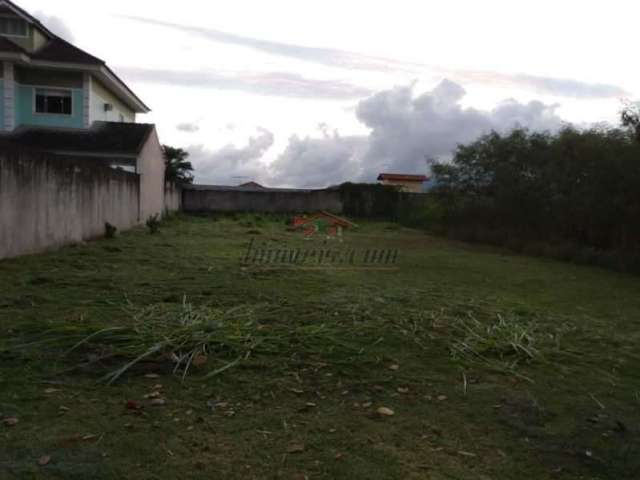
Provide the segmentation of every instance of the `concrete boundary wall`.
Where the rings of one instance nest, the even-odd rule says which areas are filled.
[[[299,213],[321,211],[326,211],[338,214],[342,212],[343,208],[340,192],[325,190],[251,189],[227,187],[214,187],[190,186],[183,189],[183,211],[195,213],[218,212],[250,212],[273,213]]]
[[[78,158],[64,158],[18,149],[0,143],[0,259],[38,252],[103,236],[105,232],[105,222],[109,222],[120,230],[126,230],[140,223],[140,182],[137,174],[114,170],[100,164],[94,160]]]
[[[169,214],[175,212],[182,211],[182,191],[181,187],[173,183],[166,183],[164,193],[164,208],[165,214]]]

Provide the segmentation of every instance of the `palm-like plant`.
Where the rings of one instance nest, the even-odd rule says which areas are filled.
[[[194,182],[194,177],[192,173],[194,169],[191,163],[186,159],[189,157],[189,153],[181,148],[175,148],[167,145],[163,145],[163,149],[166,168],[165,173],[165,179],[167,182],[171,182],[179,184],[190,184]]]
[[[627,127],[634,133],[636,140],[640,142],[640,104],[627,102],[627,103],[621,114],[623,126]]]

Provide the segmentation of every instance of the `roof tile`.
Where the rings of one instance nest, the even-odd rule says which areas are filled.
[[[24,49],[12,41],[4,37],[0,36],[0,52],[25,53],[27,52]]]
[[[104,61],[87,53],[64,40],[60,38],[54,38],[39,50],[31,55],[34,60],[43,60],[61,62],[76,63],[92,65],[105,65]]]
[[[90,153],[112,155],[138,155],[155,126],[151,124],[104,122],[95,122],[90,129],[83,130],[79,129],[59,129],[35,127],[20,127],[12,133],[1,135],[0,138],[5,139],[17,145],[33,149],[56,152]]]
[[[390,181],[416,182],[425,182],[429,180],[428,176],[422,175],[396,174],[384,173],[379,175],[378,180],[381,181],[385,180]]]

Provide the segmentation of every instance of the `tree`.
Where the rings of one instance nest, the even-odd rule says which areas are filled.
[[[163,145],[163,152],[166,166],[165,175],[165,179],[167,182],[171,182],[179,184],[190,184],[194,182],[194,177],[192,173],[194,169],[191,162],[187,161],[189,153],[181,148],[175,148],[167,145]]]
[[[623,126],[629,128],[633,133],[637,141],[640,142],[640,105],[630,103],[626,105],[621,114]]]
[[[453,231],[457,229],[484,241],[499,243],[538,243],[576,245],[600,251],[616,249],[640,253],[640,225],[637,221],[640,215],[640,143],[633,138],[640,133],[640,115],[631,110],[624,117],[627,129],[597,128],[580,130],[568,127],[556,133],[536,133],[518,129],[506,134],[493,132],[470,144],[458,146],[451,163],[435,164],[432,168],[438,185],[434,192],[441,200],[445,208],[447,227]]]

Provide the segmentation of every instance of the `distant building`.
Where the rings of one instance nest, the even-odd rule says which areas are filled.
[[[239,187],[248,188],[264,189],[265,187],[253,181],[249,182],[239,185]]]
[[[422,193],[424,190],[424,184],[430,179],[424,175],[393,174],[383,173],[378,177],[378,181],[383,185],[388,185],[397,187],[402,191],[410,193]]]

